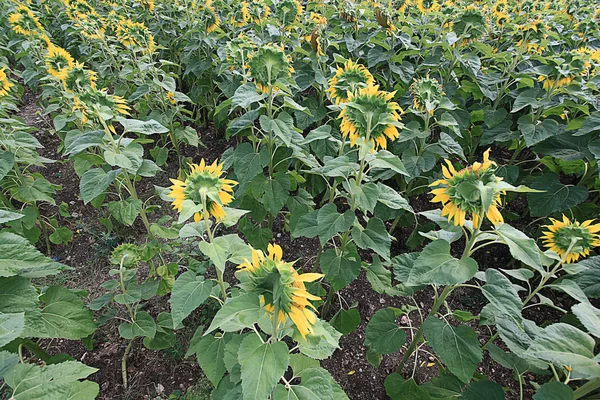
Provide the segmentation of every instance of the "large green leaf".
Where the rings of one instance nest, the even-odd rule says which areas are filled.
[[[380,218],[370,218],[365,229],[361,229],[356,226],[352,229],[352,238],[357,245],[359,247],[366,250],[372,250],[388,261],[390,261],[390,253],[391,239],[384,223]]]
[[[242,388],[243,398],[246,400],[267,400],[275,386],[286,371],[289,364],[289,354],[287,345],[283,342],[265,343],[256,335],[250,335],[243,340],[239,347],[238,360],[241,366]]]
[[[530,115],[525,115],[518,119],[518,127],[528,147],[534,146],[535,144],[539,143],[548,138],[558,135],[560,131],[558,123],[551,119],[547,119],[539,123],[533,123]]]
[[[470,381],[477,367],[478,363],[482,361],[482,352],[476,332],[471,328],[465,325],[453,326],[444,321],[430,315],[425,321],[423,327],[425,336],[429,344],[452,373],[465,383]]]
[[[541,252],[534,240],[530,238],[522,232],[507,224],[502,224],[494,229],[504,243],[508,246],[512,256],[527,265],[539,271],[542,271],[542,265]]]
[[[23,312],[19,313],[0,313],[0,348],[4,346],[20,336],[25,326],[25,316]]]
[[[52,286],[47,289],[40,299],[44,305],[41,312],[41,318],[44,324],[46,332],[39,337],[73,339],[80,339],[88,336],[96,330],[96,326],[94,319],[93,311],[87,308],[79,297],[67,289],[60,286]]]
[[[269,177],[262,175],[257,175],[252,181],[250,185],[252,191],[253,197],[265,207],[272,215],[276,215],[284,206],[289,196],[290,184],[290,180],[286,172],[278,172],[273,177]]]
[[[417,384],[412,378],[407,380],[398,373],[392,373],[386,378],[384,383],[387,395],[393,400],[430,400],[431,398],[425,389]]]
[[[572,370],[571,377],[575,379],[590,379],[600,376],[600,366],[594,358],[595,355],[594,350],[595,343],[594,339],[584,332],[573,326],[563,323],[555,323],[543,329],[534,339],[532,344],[526,352],[530,356],[551,363],[560,368],[568,365]]]
[[[534,400],[574,400],[575,398],[573,391],[569,386],[561,382],[555,382],[557,381],[547,383],[541,386],[533,397]]]
[[[600,310],[590,304],[590,303],[585,302],[577,304],[572,307],[573,314],[577,317],[590,334],[600,338]]]
[[[8,222],[17,220],[22,218],[26,215],[19,213],[6,210],[0,209],[0,224]]]
[[[360,273],[361,265],[360,259],[357,253],[348,249],[342,254],[337,254],[336,249],[328,249],[322,254],[320,262],[321,269],[325,275],[325,277],[336,291],[340,290],[345,287],[357,278]]]
[[[214,386],[217,386],[226,371],[224,360],[224,349],[232,334],[229,333],[224,335],[218,335],[214,336],[210,335],[204,336],[189,349],[187,353],[194,352],[204,373]]]
[[[105,192],[106,190],[114,180],[119,170],[112,170],[107,173],[103,170],[99,168],[91,169],[85,172],[81,178],[80,183],[80,191],[81,197],[85,204],[86,204]]]
[[[137,312],[135,321],[132,323],[124,323],[120,324],[119,328],[119,332],[122,337],[126,339],[133,339],[137,337],[145,337],[154,338],[157,330],[156,324],[153,318],[146,311],[141,311]]]
[[[169,302],[171,306],[171,312],[173,320],[173,326],[178,327],[186,317],[203,303],[204,303],[209,296],[214,285],[211,280],[204,280],[204,276],[197,276],[195,272],[191,271],[186,271],[177,278],[174,284]]]
[[[259,303],[259,297],[253,293],[247,293],[232,298],[226,302],[214,317],[210,326],[204,334],[208,334],[218,328],[226,332],[234,332],[253,325],[264,312]]]
[[[588,297],[595,298],[600,298],[600,256],[595,256],[585,259],[575,264],[568,265],[572,268],[575,268],[581,271],[572,277],[572,278],[584,292]]]
[[[462,397],[463,400],[505,400],[505,394],[503,388],[497,383],[485,380],[473,382],[466,387],[463,392]]]
[[[484,295],[490,303],[485,308],[495,316],[497,315],[512,319],[516,323],[520,325],[522,319],[521,314],[523,305],[516,290],[508,278],[498,271],[490,268],[486,272],[486,283],[481,290]]]
[[[369,161],[369,165],[374,168],[389,169],[401,175],[410,176],[406,169],[400,158],[392,153],[386,150],[379,150],[376,154],[374,158]]]
[[[11,369],[11,368],[19,363],[19,358],[18,354],[7,352],[9,351],[0,351],[0,379],[3,379],[5,373]]]
[[[267,94],[259,93],[256,86],[252,83],[246,83],[246,84],[239,86],[235,92],[232,98],[232,103],[231,110],[233,110],[237,107],[247,108],[252,104],[261,100],[265,98]]]
[[[210,259],[214,264],[217,269],[223,272],[226,266],[226,263],[234,253],[250,249],[237,234],[230,234],[217,237],[211,242],[207,242],[203,241],[199,243],[199,247],[203,254],[210,258]]]
[[[341,309],[333,316],[330,322],[333,327],[344,335],[347,335],[355,330],[360,325],[361,319],[358,309],[354,308],[347,309],[349,310]]]
[[[11,152],[5,151],[1,151],[0,149],[0,180],[4,178],[12,169],[14,164],[14,154]]]
[[[404,344],[406,340],[406,334],[396,323],[396,316],[394,311],[388,307],[377,311],[373,316],[367,325],[366,332],[365,345],[369,348],[381,354],[390,354],[400,349]]]
[[[328,323],[319,319],[318,319],[313,327],[315,333],[311,334],[308,334],[304,339],[298,331],[294,332],[293,338],[298,344],[301,353],[309,357],[320,360],[329,358],[339,346],[339,341],[342,335],[337,331]]]
[[[19,313],[23,313],[25,318],[24,329],[20,335],[22,337],[42,337],[47,333],[44,324],[41,319],[41,312],[39,305],[38,292],[28,279],[18,276],[14,276],[9,278],[0,278],[0,313],[8,314]]]
[[[134,222],[138,215],[141,213],[143,205],[142,201],[138,199],[129,198],[121,201],[112,201],[107,204],[107,207],[112,216],[119,222],[124,225],[129,226],[133,225]]]
[[[469,257],[464,257],[460,259],[454,258],[450,253],[450,244],[444,240],[437,240],[427,245],[416,260],[415,260],[406,282],[410,286],[434,284],[441,285],[450,285],[463,283],[474,277],[478,269],[477,261]]]
[[[543,191],[544,192],[528,193],[528,201],[532,217],[544,216],[567,210],[574,206],[583,202],[588,198],[588,192],[586,188],[582,186],[565,185],[560,182],[557,175],[549,173],[542,175],[531,184],[531,188]]]
[[[11,399],[16,400],[90,400],[95,399],[99,392],[99,386],[95,382],[81,381],[98,370],[76,361],[67,361],[61,363],[48,365],[41,367],[30,364],[17,364],[5,374],[5,383],[13,389]]]
[[[336,234],[348,230],[352,225],[355,219],[355,213],[348,209],[344,214],[339,214],[337,211],[337,207],[333,204],[330,203],[319,209],[317,216],[318,234],[321,244],[324,244]]]
[[[67,267],[46,257],[33,246],[27,239],[9,232],[0,232],[0,277],[8,277],[17,275],[29,278],[34,278],[47,276],[56,274]]]
[[[133,133],[139,133],[147,135],[166,133],[170,131],[158,122],[152,119],[145,121],[124,118],[122,117],[117,117],[118,122],[124,127],[124,133],[132,132]]]
[[[300,385],[292,385],[288,388],[282,385],[277,386],[273,394],[273,400],[334,400],[334,391],[331,383],[331,379],[328,375],[327,371],[319,367],[315,368],[309,368],[303,371]]]

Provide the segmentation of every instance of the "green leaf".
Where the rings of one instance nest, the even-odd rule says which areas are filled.
[[[252,104],[260,101],[264,99],[267,95],[258,92],[256,86],[252,83],[247,83],[240,86],[236,89],[235,93],[231,99],[232,103],[231,109],[232,111],[237,107],[247,108]]]
[[[12,152],[4,151],[0,151],[0,180],[4,178],[12,169],[14,165],[14,155]]]
[[[559,126],[557,122],[551,119],[547,119],[539,123],[533,123],[530,115],[525,115],[518,119],[518,126],[525,141],[527,146],[531,147],[551,137],[559,135]]]
[[[293,399],[302,400],[334,400],[334,392],[327,371],[319,367],[305,370],[302,376],[301,383],[297,385],[290,385],[288,390],[284,385],[278,385],[273,394],[273,400],[289,400]]]
[[[554,381],[547,383],[541,386],[533,397],[534,400],[574,400],[575,398],[573,391],[570,387],[563,383]]]
[[[20,336],[23,331],[25,327],[25,316],[23,312],[19,313],[0,313],[0,348],[4,346]]]
[[[140,133],[145,135],[160,134],[169,132],[169,129],[168,129],[158,122],[152,119],[147,121],[136,120],[134,119],[129,119],[121,117],[117,117],[118,122],[124,127],[124,133],[132,132],[135,133]]]
[[[371,284],[373,289],[378,293],[390,293],[393,289],[392,287],[391,272],[385,268],[378,257],[374,255],[373,262],[367,267],[367,271],[366,273],[367,279]]]
[[[317,216],[318,235],[321,243],[323,245],[336,234],[340,232],[344,232],[351,227],[355,219],[355,213],[348,209],[344,214],[338,214],[336,205],[330,203],[319,209]]]
[[[135,220],[142,210],[143,204],[141,200],[135,200],[131,198],[121,201],[114,201],[107,204],[108,209],[112,216],[119,222],[127,226],[132,226]]]
[[[17,354],[6,351],[0,351],[0,379],[3,379],[4,376],[11,368],[19,363],[19,357]]]
[[[366,332],[365,345],[369,348],[381,354],[390,354],[400,349],[404,344],[406,340],[406,333],[396,325],[396,314],[391,308],[386,308],[377,311],[373,316],[367,325]]]
[[[549,173],[540,176],[531,186],[533,189],[542,190],[545,192],[535,193],[528,193],[528,201],[532,217],[546,216],[558,212],[565,211],[585,201],[588,197],[588,192],[586,188],[582,186],[564,185],[560,182],[557,175]]]
[[[204,334],[208,334],[218,328],[226,332],[234,332],[253,325],[265,312],[260,305],[258,296],[253,293],[247,293],[232,298],[226,302],[214,317],[210,326]]]
[[[594,256],[583,260],[575,264],[570,264],[569,267],[582,270],[572,278],[584,292],[588,297],[595,298],[600,298],[600,256]]]
[[[44,304],[41,313],[41,318],[46,329],[46,334],[38,336],[49,338],[80,339],[88,336],[96,330],[96,326],[93,313],[90,309],[86,308],[83,302],[78,296],[67,289],[60,286],[52,286],[47,289],[40,299]]]
[[[204,280],[204,276],[197,276],[195,272],[191,271],[186,271],[177,278],[174,284],[169,302],[171,306],[171,312],[173,320],[173,326],[179,326],[185,318],[209,298],[214,283],[210,280]]]
[[[357,278],[360,273],[361,263],[359,256],[354,252],[348,249],[342,254],[338,254],[335,249],[328,249],[321,255],[320,265],[325,277],[335,290],[340,290],[348,285]]]
[[[333,316],[330,322],[333,327],[344,335],[347,335],[356,330],[356,328],[360,325],[361,319],[358,309],[354,308],[347,309],[349,310],[341,309]]]
[[[230,338],[231,333],[226,335],[212,336],[210,335],[202,337],[199,342],[195,343],[193,348],[188,349],[188,354],[191,350],[195,353],[201,367],[206,376],[210,381],[216,387],[226,371],[224,360],[224,350],[226,345]]]
[[[38,337],[42,336],[46,333],[44,324],[41,320],[41,313],[39,306],[38,292],[28,279],[17,276],[6,278],[0,278],[0,293],[3,293],[0,297],[0,312],[5,314],[18,313],[24,313],[25,319],[24,331],[19,335],[22,337]]]
[[[366,250],[372,250],[374,251],[388,261],[390,261],[390,253],[391,239],[387,231],[387,229],[383,221],[377,218],[371,218],[368,222],[366,228],[363,230],[355,226],[352,230],[352,238],[359,247]]]
[[[392,153],[386,150],[379,150],[373,159],[369,161],[369,165],[373,168],[389,169],[397,173],[406,176],[410,176],[400,158]]]
[[[65,227],[61,227],[57,229],[51,234],[49,236],[50,241],[55,244],[65,244],[69,242],[72,238],[73,236],[73,232],[69,229]]]
[[[76,155],[89,148],[97,146],[103,144],[103,138],[106,133],[102,130],[97,130],[95,131],[87,132],[82,134],[78,134],[71,142],[67,142],[68,134],[65,140],[65,155],[70,156]]]
[[[373,212],[379,197],[379,191],[378,186],[373,183],[364,183],[361,185],[357,185],[356,181],[353,179],[347,182],[344,182],[344,187],[350,195],[347,196],[349,202],[355,201],[358,209],[364,212]]]
[[[328,177],[347,177],[353,172],[358,170],[359,165],[353,162],[350,162],[350,159],[346,156],[342,156],[335,158],[325,157],[323,167],[319,169],[315,169],[315,172],[319,172]]]
[[[430,400],[429,394],[412,379],[406,380],[399,373],[391,373],[385,380],[384,385],[388,396],[393,400]]]
[[[474,373],[479,362],[481,362],[483,357],[477,334],[473,329],[465,325],[460,325],[455,327],[433,316],[429,316],[425,321],[423,327],[425,336],[429,344],[452,373],[465,383],[470,381]]]
[[[273,215],[275,215],[282,209],[286,202],[289,195],[290,185],[290,181],[288,175],[284,172],[280,172],[275,174],[272,178],[262,175],[257,175],[252,181],[250,185],[254,198],[259,202],[264,205],[267,210]]]
[[[530,238],[522,232],[507,224],[502,224],[494,229],[502,240],[508,246],[512,256],[527,265],[539,271],[542,271],[542,265],[541,252],[534,240]]]
[[[440,285],[451,285],[463,283],[474,277],[478,269],[477,261],[469,257],[465,257],[458,259],[451,256],[450,251],[450,244],[444,240],[437,240],[427,245],[415,261],[406,282],[410,286],[435,284]]]
[[[584,332],[573,326],[563,323],[556,323],[546,327],[534,338],[533,342],[526,352],[528,356],[553,364],[560,369],[568,365],[572,370],[571,377],[574,379],[591,379],[600,375],[600,366],[594,358],[595,355],[594,350],[595,340]]]
[[[339,339],[343,336],[328,323],[319,319],[318,318],[313,327],[315,333],[309,334],[304,339],[297,330],[295,331],[293,337],[298,344],[301,353],[309,357],[320,360],[329,358],[339,346]]]
[[[321,363],[317,360],[308,357],[302,354],[297,353],[295,354],[290,354],[290,359],[289,363],[295,377],[301,377],[304,371],[313,368],[319,368]]]
[[[147,337],[154,338],[157,330],[156,324],[153,318],[147,312],[141,311],[137,312],[135,321],[132,323],[124,323],[120,324],[119,329],[119,333],[123,338],[132,340],[137,337]]]
[[[106,191],[106,190],[114,180],[119,170],[112,170],[107,173],[97,167],[96,169],[91,169],[85,172],[81,178],[80,183],[80,192],[85,205]]]
[[[210,258],[210,259],[218,270],[224,271],[227,262],[233,253],[242,249],[248,249],[248,247],[240,237],[236,234],[230,234],[215,238],[212,243],[203,241],[199,243],[199,247],[203,254]]]
[[[243,398],[246,400],[267,400],[275,386],[287,369],[289,362],[289,354],[287,345],[283,342],[267,343],[263,343],[257,335],[250,335],[243,340],[239,348],[238,359],[241,366],[242,388]]]
[[[29,278],[34,278],[47,276],[56,274],[67,267],[46,257],[33,246],[27,239],[9,232],[0,232],[0,277],[8,277],[18,275]]]
[[[11,399],[16,400],[66,400],[70,399],[85,400],[95,399],[99,392],[98,384],[88,381],[80,382],[79,379],[84,379],[98,370],[76,361],[67,361],[61,363],[48,365],[41,367],[30,364],[19,364],[15,366],[5,374],[5,383],[13,389]]]
[[[528,106],[530,106],[533,108],[538,108],[538,98],[540,98],[544,95],[544,91],[539,88],[531,88],[523,91],[519,93],[513,104],[513,109],[512,107],[511,113],[515,113]]]
[[[505,394],[503,388],[497,383],[485,380],[473,382],[466,387],[462,395],[462,400],[505,400]]]
[[[577,317],[590,334],[600,338],[600,310],[590,304],[586,302],[577,304],[572,307],[573,314]]]
[[[0,209],[0,224],[8,222],[17,220],[22,218],[26,216],[23,214],[18,213],[6,210],[4,210]]]
[[[407,199],[403,197],[395,190],[388,186],[379,182],[377,183],[378,191],[378,196],[377,201],[392,209],[398,210],[402,209],[412,213],[414,212]]]
[[[486,280],[486,284],[481,289],[484,295],[490,303],[485,308],[491,311],[493,315],[499,315],[505,318],[510,317],[516,324],[520,325],[522,319],[521,314],[523,305],[517,292],[508,278],[498,271],[490,268],[485,272]]]

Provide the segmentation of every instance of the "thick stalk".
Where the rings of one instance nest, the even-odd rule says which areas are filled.
[[[279,308],[279,304],[278,302],[274,302],[274,309],[272,319],[272,334],[271,341],[274,342],[278,340],[278,328],[279,320],[278,322]]]
[[[123,356],[121,362],[121,369],[123,385],[123,386],[126,390],[128,386],[127,373],[127,359],[130,352],[133,344],[133,340],[130,340],[126,348]]]
[[[202,211],[204,217],[205,225],[209,240],[212,245],[213,242],[213,234],[210,226],[209,215],[207,211],[207,206],[206,197],[204,194],[202,197],[203,207]],[[225,302],[227,298],[227,294],[224,282],[223,272],[215,266],[217,273],[217,281],[221,290],[221,293]]]

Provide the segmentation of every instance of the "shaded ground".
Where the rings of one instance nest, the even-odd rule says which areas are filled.
[[[45,167],[44,175],[53,183],[60,184],[64,188],[56,194],[57,204],[67,203],[71,217],[60,217],[60,224],[77,232],[70,244],[53,247],[51,256],[73,267],[73,271],[60,277],[61,283],[88,291],[90,300],[98,297],[105,292],[98,285],[109,279],[108,272],[110,268],[107,257],[122,236],[132,240],[145,238],[143,226],[138,222],[133,228],[122,228],[110,235],[105,234],[106,229],[98,222],[105,212],[84,204],[79,198],[78,178],[71,164],[56,154],[60,139],[50,134],[52,123],[48,118],[40,115],[40,110],[35,104],[35,96],[28,91],[25,95],[19,115],[30,125],[40,129],[35,135],[44,146],[40,153],[58,161]],[[195,327],[205,322],[201,310],[190,316],[189,328],[177,332],[177,345],[175,349],[164,351],[152,351],[145,349],[140,340],[136,341],[128,361],[130,387],[125,393],[121,384],[121,358],[126,345],[120,338],[117,329],[118,323],[110,322],[100,327],[94,337],[94,350],[88,351],[80,341],[58,341],[47,344],[52,353],[64,352],[100,370],[90,378],[101,385],[100,399],[151,399],[186,390],[203,376],[195,360],[182,359]],[[377,369],[367,362],[364,342],[366,325],[376,311],[387,306],[398,307],[414,303],[411,298],[386,296],[374,292],[364,274],[339,293],[345,306],[357,302],[362,321],[357,330],[341,339],[340,347],[330,359],[322,361],[322,366],[330,371],[352,400],[385,399],[384,381],[387,375],[395,371],[403,351],[385,356]],[[318,251],[318,241],[307,239],[291,241],[288,233],[283,232],[281,221],[275,221],[275,238],[286,250],[286,257],[298,260],[296,266],[310,271]],[[213,129],[199,133],[207,148],[186,148],[185,155],[196,162],[202,157],[213,160],[229,146]],[[510,371],[490,360],[487,355],[478,370],[508,389],[507,400],[518,399],[518,386]],[[404,372],[410,376],[412,372],[418,382],[424,382],[437,374],[437,365],[424,347],[416,361],[412,360],[406,365]],[[449,299],[450,307],[479,313],[484,301],[479,292],[469,289],[459,289]],[[486,247],[475,256],[482,268],[497,267],[506,268],[512,259],[504,247]],[[178,165],[170,164],[153,179],[142,182],[139,187],[142,199],[152,195],[154,185],[169,186],[168,177],[175,177]],[[407,251],[405,245],[414,228],[398,226],[394,234],[396,239],[391,253],[396,254]],[[414,297],[414,301],[425,310],[432,308],[432,292],[424,289]],[[150,301],[147,309],[153,316],[168,308],[166,297]],[[411,198],[412,206],[419,212],[432,207],[426,194]],[[418,327],[420,323],[417,312],[412,312],[409,317],[398,321],[401,325]],[[530,317],[539,322],[549,319],[556,319],[556,314],[536,311]],[[476,328],[479,332],[483,344],[492,334],[486,327]],[[199,389],[187,398],[204,399],[204,389]],[[156,214],[160,215],[170,212],[167,204],[157,200],[162,209]],[[56,207],[44,206],[42,212],[55,215]],[[340,307],[339,301],[333,301],[332,314]],[[532,391],[528,384],[525,398],[530,400]]]

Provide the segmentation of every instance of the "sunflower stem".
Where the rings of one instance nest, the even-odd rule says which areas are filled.
[[[271,341],[274,342],[278,340],[278,323],[279,325],[278,317],[280,309],[279,302],[274,301],[274,309],[272,319],[272,336]]]

